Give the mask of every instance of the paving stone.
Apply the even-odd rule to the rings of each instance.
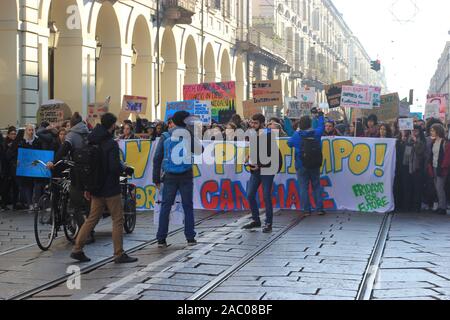
[[[283,292],[270,292],[265,295],[264,296],[262,300],[313,300],[314,295],[309,295],[297,293]]]
[[[265,293],[217,293],[213,292],[206,296],[203,300],[245,300],[243,301],[250,300],[261,300]]]
[[[213,291],[218,293],[221,292],[227,292],[232,293],[236,292],[245,293],[250,293],[254,292],[263,293],[286,291],[290,293],[311,294],[315,294],[318,290],[317,288],[313,287],[292,286],[288,288],[280,285],[276,286],[251,287],[237,286],[228,286],[222,285],[217,288]]]
[[[432,296],[436,294],[436,292],[432,290],[424,288],[416,288],[412,289],[401,289],[379,290],[374,290],[373,295],[374,298],[394,298],[415,297],[423,297]]]
[[[427,281],[442,280],[444,279],[432,273],[425,270],[417,269],[403,269],[399,270],[389,269],[385,269],[380,271],[378,275],[376,280],[379,282],[388,282],[395,281],[399,282],[414,281],[420,281],[418,282]]]
[[[379,282],[374,285],[374,290],[380,290],[401,289],[405,289],[424,288],[432,288],[437,286],[431,283],[427,282],[407,281],[409,282]]]
[[[172,278],[166,279],[157,279],[153,278],[146,281],[145,282],[145,283],[152,284],[169,285],[180,286],[185,286],[183,285],[194,287],[201,287],[207,284],[209,282],[205,280],[187,279],[176,279]]]
[[[322,288],[324,289],[320,289],[318,293],[319,296],[332,296],[351,297],[356,298],[357,294],[357,291],[355,290],[346,290],[332,289]]]

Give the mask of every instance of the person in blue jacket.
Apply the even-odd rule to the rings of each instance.
[[[311,117],[305,116],[300,119],[299,126],[299,130],[295,132],[293,136],[288,141],[288,146],[295,149],[295,164],[299,185],[299,192],[302,209],[305,214],[309,215],[311,212],[311,206],[308,191],[310,182],[311,182],[313,191],[312,191],[317,211],[321,215],[325,214],[323,207],[322,192],[322,188],[320,184],[320,166],[316,168],[307,168],[303,165],[302,156],[302,149],[304,152],[304,140],[307,138],[314,138],[320,147],[321,145],[321,140],[324,130],[324,113],[319,109],[313,109],[311,113],[318,113],[317,121],[317,127],[313,130]]]

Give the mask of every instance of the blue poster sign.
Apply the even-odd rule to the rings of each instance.
[[[186,111],[190,113],[192,115],[194,115],[196,101],[194,100],[188,100],[184,101],[172,102],[167,102],[165,118],[166,123],[168,119],[173,116],[176,112],[181,111]]]
[[[418,120],[423,120],[423,113],[421,112],[411,112],[410,115],[411,118],[416,118],[416,116]]]
[[[16,175],[24,177],[45,178],[51,178],[51,171],[46,167],[46,163],[53,161],[54,157],[54,152],[52,151],[40,150],[28,149],[18,148],[18,157]]]

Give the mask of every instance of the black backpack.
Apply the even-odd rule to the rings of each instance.
[[[300,149],[301,158],[303,165],[306,169],[317,169],[322,166],[323,158],[321,145],[321,141],[319,141],[313,137],[304,137],[302,140],[301,151]]]
[[[73,152],[72,159],[75,163],[74,171],[75,181],[74,186],[85,191],[95,194],[99,193],[104,185],[105,181],[105,175],[103,172],[102,160],[103,154],[101,145],[93,144],[87,144],[86,146]]]

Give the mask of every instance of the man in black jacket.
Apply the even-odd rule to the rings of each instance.
[[[264,234],[272,232],[273,216],[272,192],[275,175],[281,171],[282,163],[283,162],[282,155],[276,142],[276,133],[269,129],[265,129],[265,117],[261,114],[256,114],[252,116],[251,126],[256,135],[256,139],[250,139],[250,149],[254,151],[257,159],[251,159],[252,152],[249,157],[250,179],[247,188],[247,197],[252,213],[252,219],[254,220],[242,228],[249,230],[261,227],[260,215],[257,201],[257,195],[260,185],[262,185],[266,214],[266,218],[265,225],[262,230]]]
[[[90,233],[95,227],[102,215],[106,206],[111,214],[113,225],[112,237],[113,239],[115,263],[130,263],[135,262],[139,259],[130,257],[123,251],[123,232],[124,216],[122,206],[120,179],[121,173],[125,171],[129,175],[133,174],[133,169],[124,167],[120,160],[120,151],[117,142],[113,140],[117,119],[112,113],[108,113],[101,117],[101,124],[97,125],[88,137],[89,143],[100,146],[102,154],[101,161],[103,172],[103,185],[97,193],[93,194],[87,194],[87,198],[91,198],[91,210],[89,216],[83,225],[77,238],[71,257],[82,262],[87,262],[91,260],[83,253],[83,248]]]

